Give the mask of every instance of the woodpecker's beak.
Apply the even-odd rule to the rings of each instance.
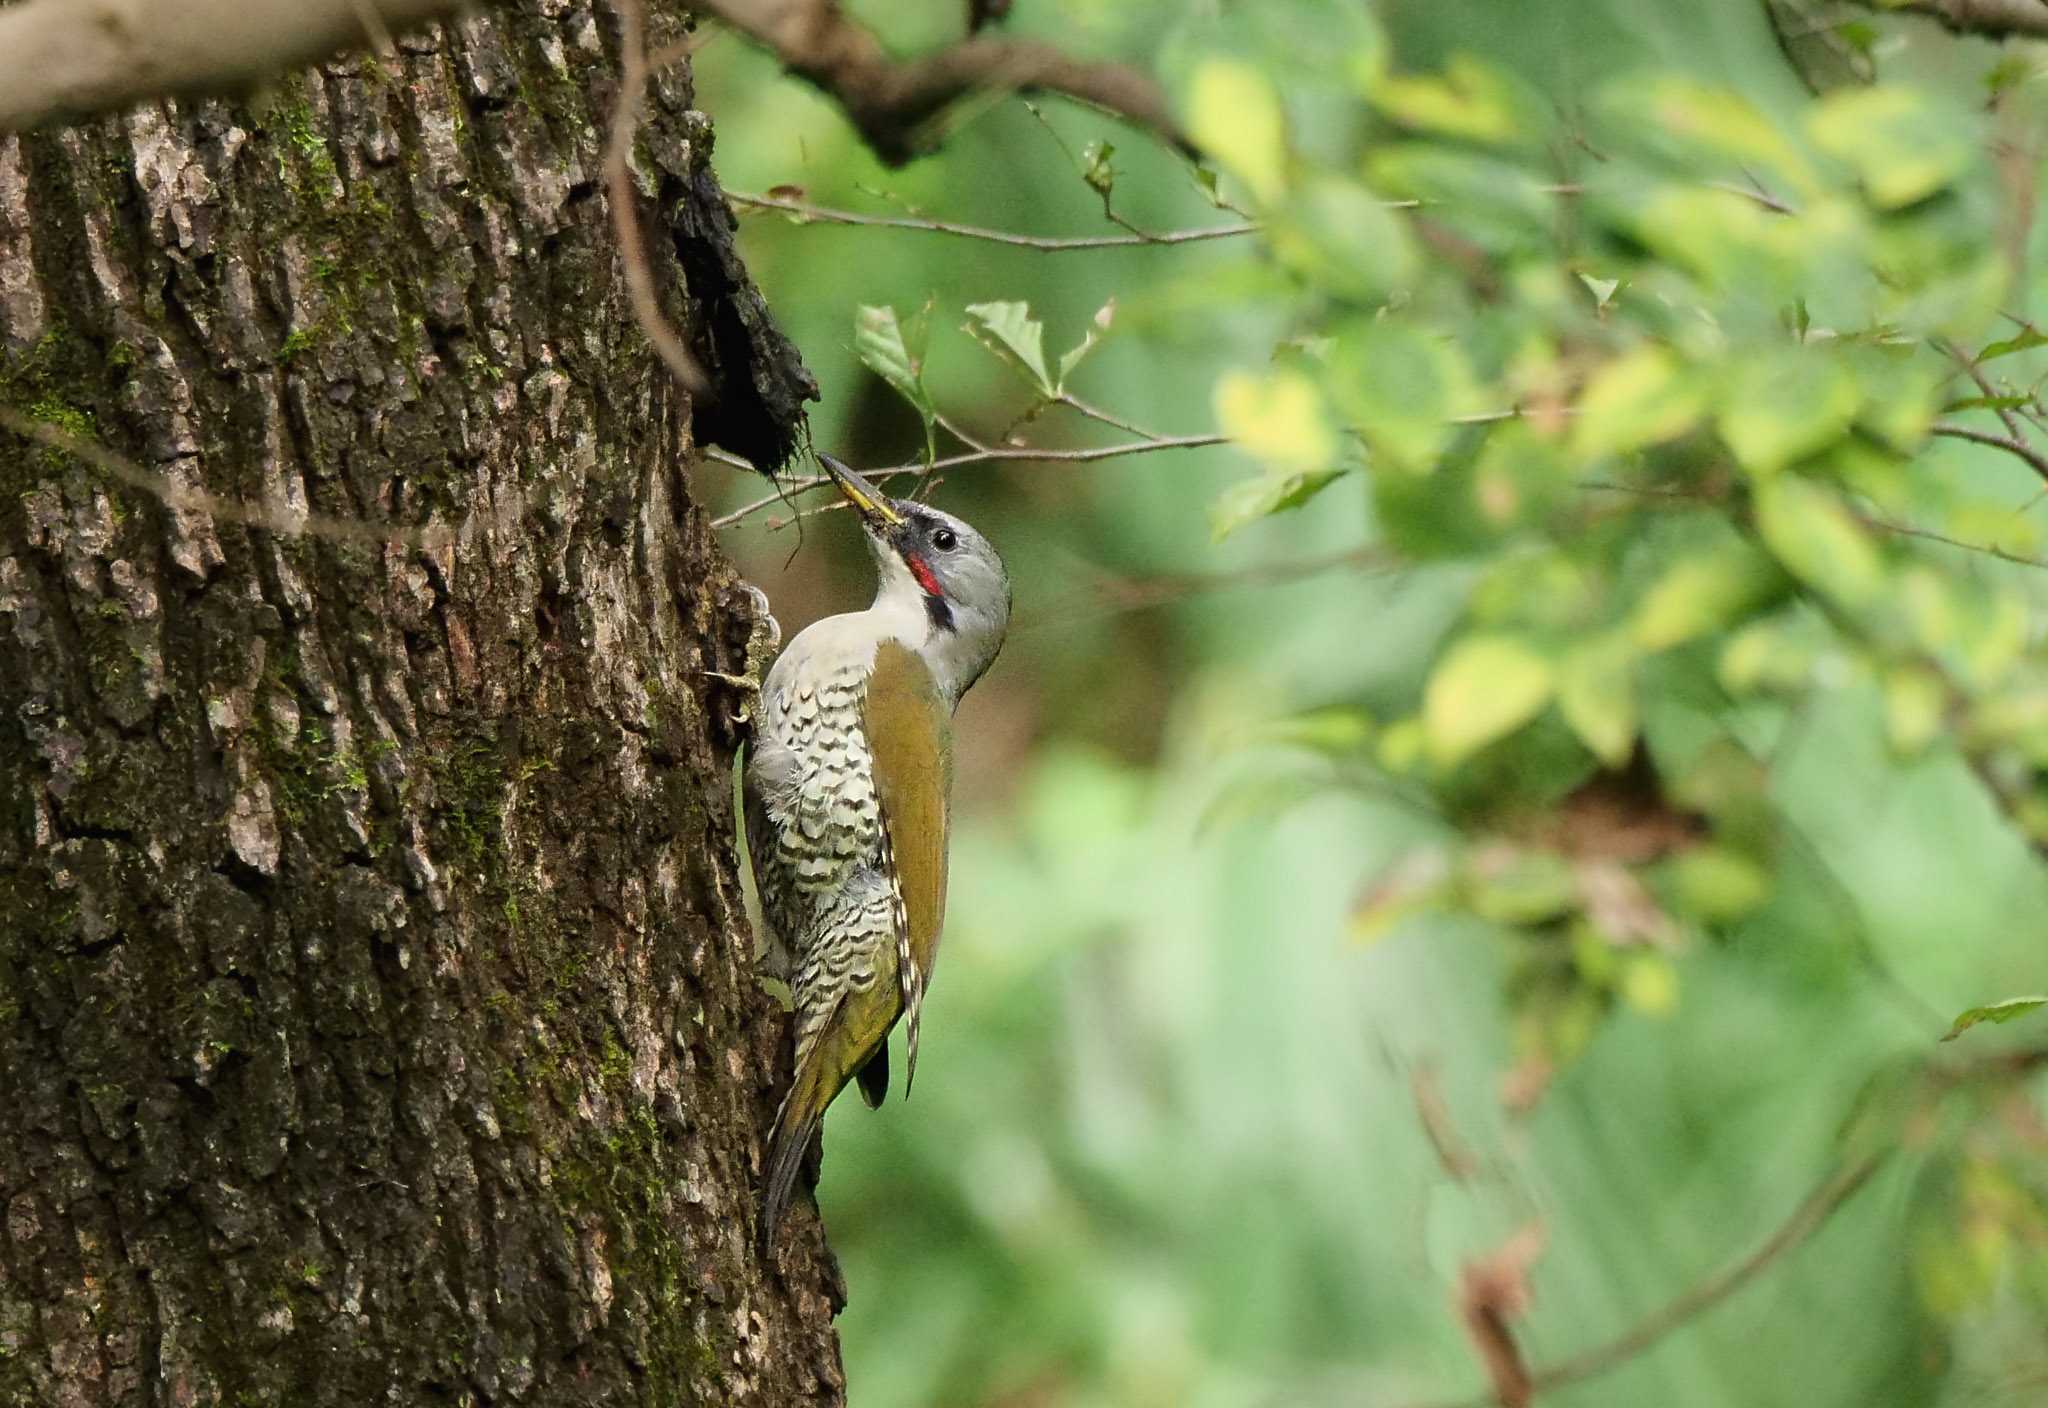
[[[842,495],[859,514],[868,528],[878,535],[887,537],[889,530],[900,526],[906,521],[886,497],[844,463],[831,456],[820,453],[817,458]]]

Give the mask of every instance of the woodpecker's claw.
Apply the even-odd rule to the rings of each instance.
[[[748,723],[754,715],[754,701],[758,699],[767,667],[781,644],[781,629],[771,610],[765,593],[751,583],[739,581],[723,594],[722,606],[748,622],[748,636],[743,650],[744,670],[737,674],[713,670],[702,671],[703,676],[726,683],[745,700],[739,712],[730,718],[735,728]]]

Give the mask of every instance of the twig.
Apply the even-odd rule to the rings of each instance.
[[[935,422],[961,443],[978,452],[988,451],[991,447],[963,428],[946,415],[935,411],[934,416]]]
[[[912,230],[945,234],[1045,252],[1174,245],[1248,235],[1261,228],[1254,222],[1241,222],[1216,226],[1136,234],[1059,237],[1030,235],[935,219],[873,215],[818,206],[791,199],[730,191],[725,196],[732,203],[752,208],[775,210],[820,223]]]
[[[1750,1253],[1704,1279],[1612,1340],[1540,1369],[1530,1377],[1539,1393],[1605,1373],[1643,1352],[1698,1315],[1742,1288],[1775,1262],[1804,1243],[1866,1183],[1897,1147],[1896,1143],[1880,1147],[1830,1172],[1774,1231]]]
[[[1186,154],[1194,149],[1173,118],[1163,91],[1146,73],[1120,64],[1079,60],[1039,41],[981,34],[916,59],[892,59],[872,32],[847,17],[833,0],[688,0],[690,7],[720,19],[775,54],[785,67],[836,100],[875,153],[886,163],[900,166],[933,146],[932,123],[964,97],[993,92],[1053,91],[1102,109],[1150,130]]]
[[[1083,401],[1063,391],[1055,398],[1055,403],[1069,408],[1090,419],[1144,439],[1153,440],[1161,438],[1158,434]]]
[[[2014,552],[1994,544],[1966,541],[1929,529],[1865,513],[1850,506],[1848,510],[1861,526],[1890,535],[1919,539],[1955,549],[1984,555],[2019,566],[2048,570],[2048,560]],[[1673,487],[1623,484],[1609,481],[1582,479],[1577,486],[1584,490],[1711,505],[1724,502],[1725,495]]]
[[[875,477],[902,475],[922,477],[956,467],[994,461],[1016,461],[1062,463],[1086,463],[1139,454],[1178,449],[1200,448],[1227,443],[1228,437],[1218,434],[1170,436],[1123,445],[1063,449],[1001,446],[938,459],[928,465],[911,464],[875,471]],[[760,498],[711,522],[714,528],[730,527],[766,507],[783,501],[788,494],[830,483],[824,475],[802,477],[786,483],[781,492]],[[799,514],[806,517],[836,505]]]
[[[629,156],[638,131],[644,89],[651,71],[645,53],[644,16],[640,0],[611,0],[622,30],[622,71],[620,92],[604,159],[606,187],[630,303],[637,322],[679,384],[696,399],[708,399],[712,393],[711,383],[663,315],[640,233],[635,193],[629,168]],[[684,44],[680,52],[687,53],[692,45]]]
[[[282,534],[385,543],[399,543],[422,548],[442,547],[456,540],[456,530],[449,528],[419,528],[380,524],[297,511],[284,505],[237,500],[178,484],[162,473],[150,471],[92,440],[71,433],[54,424],[34,420],[0,406],[0,425],[16,434],[85,461],[117,481],[152,495],[174,510],[197,513]]]
[[[1995,38],[2019,36],[2048,37],[2048,0],[1859,0],[1865,7],[1922,15],[1934,18],[1954,33],[1973,33]]]
[[[1766,191],[1753,181],[1748,185],[1726,180],[1710,179],[1699,183],[1704,187],[1746,199],[1773,213],[1784,215],[1794,215],[1798,213],[1795,207]],[[1585,194],[1585,186],[1580,182],[1547,183],[1535,188],[1539,193],[1575,197]]]
[[[1995,402],[2000,398],[1996,387],[1982,370],[1978,362],[1955,343],[1945,338],[1937,337],[1931,340],[1933,345],[1958,364],[1987,399]],[[1994,406],[1996,413],[2010,435],[2015,439],[2024,439],[2020,426],[2010,407]]]
[[[1938,422],[1931,427],[1930,434],[1962,440],[2005,450],[2025,462],[2043,481],[2048,481],[2048,458],[2018,437],[1997,434],[1947,422]]]

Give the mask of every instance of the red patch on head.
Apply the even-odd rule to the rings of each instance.
[[[929,595],[939,598],[945,594],[936,576],[921,555],[910,553],[905,553],[905,562],[922,589]]]

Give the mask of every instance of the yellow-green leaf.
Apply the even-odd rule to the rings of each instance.
[[[1697,157],[1703,154],[1743,168],[1761,168],[1789,179],[1802,190],[1812,187],[1812,175],[1807,158],[1783,135],[1780,126],[1737,90],[1703,83],[1683,75],[1662,73],[1624,79],[1605,90],[1602,104],[1629,128],[1632,138],[1658,148],[1665,157]]]
[[[1312,379],[1299,372],[1285,369],[1263,374],[1232,371],[1218,380],[1214,396],[1216,416],[1223,433],[1275,469],[1298,472],[1326,470],[1337,457],[1338,443],[1326,412],[1322,396]]]
[[[1773,554],[1795,576],[1847,605],[1856,606],[1869,602],[1883,586],[1884,570],[1881,556],[1868,531],[1855,521],[1835,496],[1819,486],[1795,475],[1778,475],[1759,483],[1754,498],[1757,527]]]
[[[1258,201],[1269,204],[1279,198],[1285,190],[1286,148],[1285,118],[1277,90],[1261,71],[1245,63],[1210,57],[1197,65],[1188,84],[1187,129],[1195,145],[1239,179]]]
[[[1239,482],[1226,489],[1210,507],[1212,541],[1220,541],[1247,524],[1276,513],[1301,506],[1345,471],[1333,468],[1296,471],[1275,469]]]
[[[1579,643],[1567,652],[1559,665],[1557,687],[1559,709],[1564,719],[1593,754],[1611,769],[1624,766],[1633,750],[1639,724],[1635,674],[1637,647],[1626,632],[1614,632]]]
[[[1621,969],[1617,989],[1624,1002],[1643,1015],[1658,1018],[1666,1017],[1676,1008],[1678,1000],[1678,978],[1673,964],[1661,955],[1652,953],[1637,953],[1629,956]]]
[[[2048,1005],[2048,996],[2023,996],[1965,1010],[1956,1017],[1949,1032],[1942,1037],[1943,1042],[1953,1040],[1972,1027],[1985,1022],[2000,1024],[2008,1022]]]
[[[1604,364],[1592,377],[1580,398],[1572,438],[1573,453],[1587,459],[1626,452],[1674,438],[1694,426],[1705,410],[1705,396],[1697,380],[1664,348],[1645,345]]]
[[[1523,119],[1528,115],[1510,80],[1504,74],[1470,55],[1453,54],[1441,75],[1403,75],[1383,77],[1371,95],[1379,107],[1396,121],[1414,128],[1472,141],[1506,143],[1533,135]]]
[[[1723,384],[1717,422],[1720,433],[1740,462],[1753,472],[1770,472],[1823,448],[1842,436],[1858,409],[1859,394],[1855,379],[1839,359],[1817,350],[1785,346],[1769,354],[1741,360]]]
[[[1730,624],[1767,596],[1783,580],[1764,556],[1744,543],[1732,542],[1695,552],[1674,562],[1638,600],[1630,624],[1635,643],[1646,652],[1662,651]]]
[[[1939,676],[1926,666],[1902,665],[1887,673],[1884,683],[1885,714],[1888,738],[1894,750],[1906,758],[1918,755],[1937,737],[1943,726],[1948,703],[1948,690]]]
[[[1855,169],[1873,203],[1883,208],[1902,207],[1934,194],[1971,165],[1978,148],[1976,125],[1966,114],[1920,89],[1892,86],[1843,87],[1825,98],[1812,110],[1807,125],[1815,144]]]
[[[1670,863],[1670,878],[1675,904],[1686,914],[1709,923],[1731,923],[1753,913],[1769,898],[1772,886],[1771,876],[1754,860],[1724,846],[1709,844],[1685,850]]]
[[[1535,717],[1551,699],[1554,681],[1551,663],[1524,640],[1506,635],[1468,636],[1454,644],[1433,670],[1424,694],[1423,719],[1429,755],[1440,766],[1451,767],[1484,746],[1515,731]]]

